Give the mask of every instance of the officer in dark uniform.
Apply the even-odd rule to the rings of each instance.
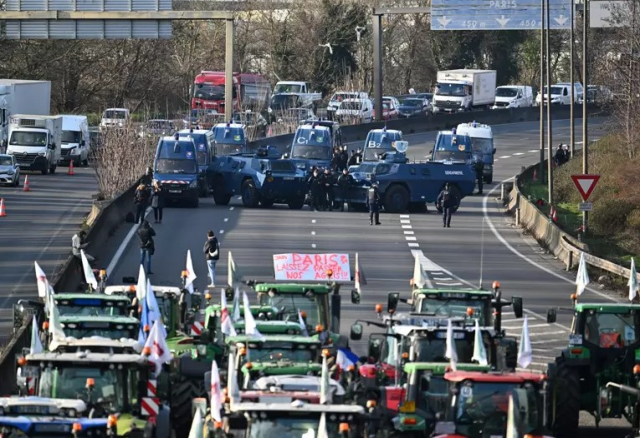
[[[153,175],[153,169],[150,167],[148,167],[146,173],[140,180],[139,184],[143,184],[147,186],[151,186],[152,185]]]
[[[340,171],[347,169],[347,166],[349,158],[347,151],[347,147],[345,145],[340,153],[339,163],[340,161]]]
[[[350,188],[355,182],[353,175],[349,174],[348,169],[345,168],[342,173],[338,178],[337,182],[339,191],[339,195],[341,200],[339,204],[340,204],[340,210],[344,212],[344,207],[345,201],[349,207],[349,194]]]
[[[318,169],[314,169],[312,174],[308,180],[309,187],[310,209],[316,211],[320,209],[322,193],[323,193],[322,186],[321,176],[319,173]]]
[[[444,188],[437,197],[436,204],[437,208],[442,208],[443,214],[443,227],[450,227],[452,209],[454,205],[453,195],[451,191],[448,183],[446,183]]]
[[[484,164],[481,157],[476,157],[476,159],[474,163],[474,169],[476,174],[476,178],[478,187],[478,194],[482,195],[483,191],[483,178]]]
[[[324,171],[324,189],[325,193],[324,195],[324,199],[329,210],[329,211],[333,211],[335,199],[334,192],[334,184],[337,182],[333,173],[330,169],[326,168]]]
[[[379,183],[377,181],[373,181],[368,191],[367,196],[367,201],[366,203],[369,209],[370,225],[374,225],[374,217],[375,219],[375,224],[380,226],[379,218],[380,198],[378,186]]]

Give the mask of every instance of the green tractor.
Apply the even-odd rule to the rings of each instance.
[[[404,370],[407,382],[406,388],[402,388],[403,399],[400,405],[398,414],[387,427],[392,426],[389,434],[396,437],[413,438],[428,436],[434,431],[437,413],[446,411],[446,403],[448,395],[448,385],[443,376],[451,369],[449,364],[445,363],[423,362],[405,364]],[[477,364],[465,363],[457,363],[456,368],[460,371],[474,371],[485,372],[490,371],[490,367]]]
[[[279,317],[285,320],[298,321],[300,311],[306,324],[309,335],[316,337],[325,344],[329,344],[335,348],[348,348],[349,339],[340,333],[341,305],[340,284],[333,282],[325,284],[285,283],[263,283],[249,282],[258,294],[259,305],[269,306],[277,308]],[[354,289],[351,293],[351,302],[357,305],[360,301],[360,294]]]
[[[93,352],[103,352],[116,351],[120,353],[141,353],[143,345],[138,342],[140,323],[136,318],[126,316],[88,316],[78,315],[70,316],[66,314],[60,316],[60,325],[66,337],[62,339],[53,339],[50,329],[46,332],[43,346],[47,346],[48,350],[57,352],[74,351],[81,349],[87,349]]]
[[[606,389],[609,382],[638,388],[638,377],[640,373],[640,305],[599,303],[576,303],[576,296],[572,295],[573,309],[559,309],[574,312],[569,339],[569,344],[548,368],[547,373],[549,381],[549,425],[556,437],[577,437],[580,411],[586,411],[593,415],[597,424],[604,418],[616,418],[625,417],[630,423],[639,413],[636,409],[636,398],[625,392],[612,392]],[[558,309],[549,309],[547,316],[547,323],[556,323]]]
[[[28,354],[19,358],[18,381],[21,393],[56,399],[80,399],[86,404],[93,418],[105,418],[114,416],[117,421],[116,432],[117,436],[125,438],[171,438],[173,434],[169,409],[160,401],[167,399],[166,379],[162,379],[164,372],[157,381],[152,375],[155,365],[139,354],[118,354],[85,352],[61,353],[44,353]]]

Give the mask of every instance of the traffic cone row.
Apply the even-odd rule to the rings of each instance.
[[[1,200],[0,198],[0,217],[5,217],[6,215],[4,201],[3,197]]]
[[[68,175],[74,175],[74,169],[73,160],[70,160],[70,162],[68,170]]]
[[[25,175],[25,179],[23,185],[23,191],[27,192],[30,191],[30,186],[28,178],[28,175]]]
[[[555,224],[555,221],[556,223],[558,219],[557,214],[557,210],[552,206],[550,206],[550,211],[549,216]]]

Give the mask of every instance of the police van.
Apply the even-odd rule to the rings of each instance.
[[[223,156],[228,155],[233,155],[247,152],[247,137],[245,125],[237,123],[228,122],[216,124],[212,129],[214,140],[215,155]]]
[[[455,127],[451,130],[439,131],[436,137],[434,148],[431,152],[431,161],[448,164],[467,164],[471,165],[473,161],[472,148],[472,143],[471,139],[468,135],[459,133]]]
[[[213,185],[213,174],[211,165],[215,155],[214,146],[214,135],[210,130],[196,129],[185,129],[178,132],[180,138],[190,138],[194,141],[196,148],[196,152],[199,175],[201,183],[199,196],[203,197],[207,196],[212,189]]]
[[[330,128],[315,123],[311,125],[300,125],[296,130],[293,140],[291,151],[291,158],[295,161],[298,168],[303,168],[304,163],[309,166],[315,166],[321,168],[330,168],[333,154],[333,142]]]
[[[173,137],[164,137],[160,138],[157,148],[154,163],[154,181],[162,187],[165,201],[184,201],[194,208],[199,206],[199,195],[202,189],[203,182],[199,176],[199,169],[195,141],[189,137],[182,137],[176,132]]]
[[[484,165],[483,176],[484,181],[488,184],[492,183],[493,177],[493,167],[496,150],[494,143],[492,130],[490,126],[474,122],[459,124],[457,128],[457,133],[461,135],[465,135],[471,138],[472,147],[472,151],[474,159],[481,159]]]

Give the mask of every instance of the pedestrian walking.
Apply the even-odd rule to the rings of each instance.
[[[141,184],[137,187],[135,194],[134,202],[136,206],[136,210],[135,223],[142,224],[144,220],[145,214],[150,202],[151,193],[147,185]]]
[[[164,192],[161,186],[156,182],[153,184],[152,193],[151,205],[154,213],[154,220],[156,224],[162,223],[163,216],[164,200]]]
[[[374,218],[375,220],[375,225],[382,225],[379,221],[379,216],[380,198],[378,186],[379,183],[376,181],[371,183],[372,184],[368,190],[367,196],[367,200],[366,204],[369,209],[370,225],[374,225]]]
[[[216,263],[219,259],[219,242],[212,230],[207,231],[207,239],[204,245],[203,252],[204,252],[210,280],[209,288],[215,288],[215,267]]]
[[[477,157],[475,160],[474,167],[474,171],[475,171],[478,188],[478,194],[482,195],[483,193],[483,180],[484,168],[484,164],[481,157]]]
[[[454,206],[454,201],[453,196],[448,183],[446,183],[444,189],[440,193],[437,198],[436,203],[437,208],[440,209],[441,207],[443,214],[443,227],[450,227],[451,217],[452,210]]]
[[[140,263],[143,267],[146,261],[146,272],[148,276],[154,273],[151,270],[151,265],[152,257],[155,252],[155,243],[153,238],[156,234],[155,230],[151,226],[147,220],[144,220],[138,229],[137,233],[139,241],[140,251]]]

